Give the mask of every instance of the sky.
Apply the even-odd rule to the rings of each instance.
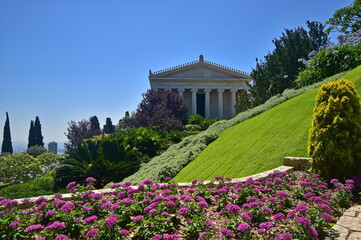
[[[239,0],[127,0],[65,0],[59,1],[37,0],[0,0],[0,141],[2,141],[3,131],[7,111],[9,113],[12,141],[26,141],[28,137],[30,121],[39,115],[45,142],[54,141],[66,141],[65,133],[70,120],[79,121],[96,115],[102,127],[109,116],[115,125],[124,115],[125,111],[135,111],[142,98],[142,94],[150,87],[148,79],[149,68],[154,71],[197,60],[202,53],[205,60],[249,72],[255,67],[256,58],[262,59],[268,52],[274,49],[272,39],[280,37],[285,28],[293,29],[299,26],[306,26],[306,20],[325,22],[337,9],[350,5],[353,0],[255,0],[251,1]]]

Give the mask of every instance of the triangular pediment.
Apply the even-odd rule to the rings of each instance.
[[[197,67],[199,68],[194,68],[181,71],[177,72],[169,73],[162,76],[162,78],[180,78],[184,79],[191,78],[198,78],[203,79],[203,78],[207,79],[222,78],[233,78],[236,76],[232,75],[228,75],[223,72],[213,70],[203,67]]]

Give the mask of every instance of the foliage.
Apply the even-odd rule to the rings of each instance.
[[[333,15],[333,17],[327,20],[326,23],[330,25],[329,31],[335,31],[342,32],[346,34],[348,34],[356,32],[360,30],[361,28],[361,0],[354,0],[354,1],[351,5],[337,10]]]
[[[245,90],[241,90],[237,92],[236,99],[236,103],[235,108],[237,113],[243,112],[251,108],[253,104],[251,94],[247,91]]]
[[[11,139],[10,126],[8,113],[6,111],[6,119],[3,132],[3,139],[1,153],[8,153],[12,154],[13,153],[13,149]]]
[[[176,93],[169,91],[164,91],[164,92],[152,90],[148,90],[147,92],[143,94],[143,98],[141,102],[135,112],[132,121],[131,125],[134,127],[151,127],[155,126],[159,127],[162,131],[169,131],[181,129],[187,118],[188,107],[185,103],[183,98]]]
[[[299,60],[304,62],[306,67],[299,75],[296,81],[296,86],[301,87],[309,85],[313,83],[318,82],[325,78],[333,75],[340,72],[347,71],[356,67],[361,64],[361,42],[355,43],[353,42],[334,46],[329,45],[319,51],[307,61],[303,59]],[[361,30],[359,39],[361,40]]]
[[[68,140],[68,142],[64,144],[64,145],[66,152],[69,152],[74,149],[81,143],[82,143],[84,139],[88,139],[94,136],[101,134],[101,131],[99,126],[99,122],[96,116],[91,116],[88,121],[84,119],[82,120],[77,122],[73,121],[68,122],[68,126],[67,131],[65,134]]]
[[[217,182],[205,183],[194,179],[191,186],[182,188],[173,183],[160,185],[147,178],[139,186],[130,187],[131,182],[112,185],[113,193],[107,195],[95,192],[92,186],[98,181],[92,177],[87,178],[87,187],[81,186],[75,182],[69,183],[67,187],[73,194],[71,199],[67,200],[61,199],[62,194],[54,194],[53,200],[40,197],[33,202],[25,201],[22,207],[17,202],[1,198],[0,203],[1,216],[0,221],[0,230],[2,239],[32,239],[36,238],[67,239],[87,239],[92,238],[108,240],[115,239],[217,239],[300,239],[309,240],[318,238],[322,239],[340,214],[339,207],[346,207],[342,204],[349,202],[353,181],[348,179],[345,185],[334,179],[330,184],[320,179],[318,175],[300,174],[301,173],[290,174],[279,172],[274,172],[265,177],[257,179],[250,178],[243,182],[229,183],[233,179],[215,178]],[[24,207],[28,208],[25,212]]]
[[[157,155],[166,148],[166,139],[162,131],[154,127],[141,127],[137,128],[128,128],[122,129],[118,131],[111,135],[112,138],[122,138],[128,146],[129,145],[136,152],[142,162],[146,161],[151,158]]]
[[[46,148],[42,147],[44,146],[34,145],[36,146],[33,146],[29,148],[27,148],[26,153],[34,157],[36,157],[46,152],[47,152]]]
[[[125,115],[122,119],[120,119],[115,129],[117,131],[121,129],[128,128],[126,127],[131,127],[133,120],[134,114],[130,115],[128,111],[127,112],[126,110]]]
[[[252,102],[252,106],[257,106],[263,103],[271,97],[281,93],[286,89],[294,87],[294,82],[300,69],[304,66],[300,63],[296,61],[300,58],[306,58],[311,51],[317,49],[328,41],[328,35],[324,30],[326,26],[318,22],[312,22],[306,21],[309,31],[306,31],[303,27],[299,27],[293,30],[287,28],[279,39],[274,39],[273,42],[275,46],[275,49],[264,57],[264,61],[259,61],[257,60],[255,69],[253,69],[251,75],[254,80],[250,90]]]
[[[212,119],[207,119],[202,116],[198,114],[195,115],[193,115],[189,116],[188,120],[188,124],[192,125],[196,125],[200,127],[199,130],[203,131],[204,130],[205,130],[211,125],[216,122],[222,120],[218,118]]]
[[[316,101],[312,123],[312,127],[309,132],[308,152],[312,159],[311,167],[316,172],[327,179],[336,178],[353,177],[351,176],[361,175],[361,113],[360,98],[353,83],[345,79],[341,79],[337,81],[325,84],[320,88]]]
[[[97,187],[102,187],[109,182],[114,181],[120,181],[125,177],[135,172],[139,169],[140,162],[135,153],[132,147],[128,145],[124,139],[119,138],[104,137],[98,140],[89,139],[84,141],[76,148],[69,152],[66,158],[56,170],[56,175],[54,179],[56,187],[63,187],[71,181],[75,181],[84,182],[87,176],[98,178]]]
[[[0,188],[0,196],[11,199],[17,199],[22,198],[35,197],[45,195],[51,195],[55,193],[54,188],[54,183],[53,178],[55,174],[55,170],[53,170],[39,177],[33,178],[28,181],[23,183],[19,183]],[[64,192],[66,191],[61,191]]]
[[[108,134],[113,133],[115,130],[115,126],[113,125],[110,117],[109,117],[107,118],[106,119],[106,123],[103,127],[103,133]]]
[[[55,168],[60,161],[61,157],[51,153],[44,153],[35,158],[27,154],[19,153],[3,157],[0,157],[0,186],[4,184],[8,185],[16,183],[22,183],[34,178],[39,177],[44,174]]]

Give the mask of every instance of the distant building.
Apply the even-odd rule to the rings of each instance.
[[[192,115],[198,114],[202,115],[206,118],[219,118],[230,119],[236,115],[235,107],[236,101],[236,95],[238,91],[249,89],[248,83],[252,81],[251,75],[239,70],[223,66],[209,61],[205,61],[201,54],[199,60],[155,72],[149,71],[149,78],[151,89],[162,91],[173,91],[179,93],[189,105],[189,114]]]
[[[58,146],[57,147],[57,142],[53,142],[55,141],[48,143],[48,152],[52,153],[57,154],[57,150]]]

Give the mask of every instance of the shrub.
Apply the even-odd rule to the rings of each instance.
[[[8,186],[0,189],[0,196],[2,196],[6,198],[15,199],[22,198],[35,197],[43,195],[50,195],[55,193],[54,191],[54,187],[53,178],[55,174],[55,169],[44,175],[30,180],[24,183],[19,183]]]
[[[151,127],[155,126],[159,127],[162,131],[169,131],[181,129],[187,118],[188,107],[184,101],[184,99],[176,93],[170,91],[166,91],[162,92],[153,90],[149,90],[143,94],[143,98],[141,102],[136,110],[132,119],[131,125],[135,127]]]
[[[217,118],[213,119],[206,119],[202,116],[198,114],[195,115],[193,115],[189,116],[188,121],[188,125],[197,125],[201,131],[206,130],[209,126],[218,121],[222,119]]]
[[[341,79],[337,81],[322,85],[316,99],[316,105],[312,122],[312,126],[309,132],[308,152],[312,159],[311,167],[315,172],[319,173],[324,177],[328,179],[333,178],[342,178],[361,174],[361,118],[360,99],[353,83],[345,79]]]
[[[297,88],[303,87],[320,81],[325,78],[341,72],[353,69],[361,64],[361,42],[353,42],[353,41],[346,44],[332,46],[330,45],[324,48],[319,51],[307,61],[303,59],[299,59],[299,61],[303,61],[306,65],[306,67],[299,75],[295,82]]]
[[[33,146],[29,148],[27,148],[26,153],[34,157],[36,157],[46,152],[47,152],[46,148],[43,148],[45,147],[38,145],[34,145],[36,146]]]
[[[87,177],[92,177],[98,179],[96,183],[96,187],[99,188],[112,181],[120,181],[125,177],[136,172],[139,168],[140,162],[131,146],[130,146],[121,138],[104,137],[100,140],[93,140],[91,139],[85,140],[76,148],[68,153],[70,154],[66,158],[56,170],[56,174],[54,178],[56,188],[57,187],[65,187],[69,182],[73,181],[84,182]]]

